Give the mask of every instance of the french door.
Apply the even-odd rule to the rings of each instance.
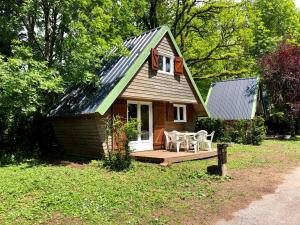
[[[152,107],[152,103],[150,102],[128,101],[127,104],[127,120],[133,119],[137,119],[141,123],[138,127],[139,134],[133,139],[135,140],[130,141],[129,144],[130,149],[134,151],[138,151],[153,150],[153,128]]]

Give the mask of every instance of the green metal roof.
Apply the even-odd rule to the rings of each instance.
[[[161,27],[151,30],[140,35],[129,39],[124,42],[124,45],[130,50],[130,55],[120,57],[113,62],[109,62],[108,65],[104,65],[99,74],[102,86],[98,88],[84,87],[77,87],[69,90],[65,96],[60,100],[57,106],[50,112],[50,116],[85,114],[97,112],[103,116],[113,103],[119,96],[126,87],[149,56],[152,48],[156,47],[163,37],[168,34],[179,56],[183,57],[170,30],[167,26],[161,26]],[[184,67],[195,91],[200,101],[204,107],[208,115],[209,115],[201,95],[185,62],[184,63]]]

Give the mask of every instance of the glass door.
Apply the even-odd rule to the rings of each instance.
[[[152,103],[146,102],[138,102],[128,101],[127,108],[127,113],[128,111],[127,117],[128,120],[132,119],[136,119],[141,122],[138,128],[139,133],[135,139],[129,142],[129,147],[130,145],[131,150],[136,151],[153,150],[153,145],[152,118]]]

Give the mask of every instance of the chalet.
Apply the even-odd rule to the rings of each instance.
[[[267,108],[264,100],[263,93],[259,84],[259,80],[258,76],[253,78],[243,78],[230,80],[226,80],[215,82],[210,87],[206,101],[207,108],[210,113],[211,118],[219,119],[223,119],[227,121],[231,121],[244,119],[248,120],[252,119],[257,115],[266,115]]]
[[[155,150],[164,148],[164,130],[194,131],[196,116],[208,116],[208,112],[197,87],[185,62],[172,34],[167,26],[163,26],[126,40],[124,44],[130,52],[129,56],[121,56],[106,63],[98,73],[101,83],[99,88],[78,87],[67,91],[50,113],[51,120],[58,143],[66,154],[93,157],[100,157],[105,151],[107,147],[105,143],[105,125],[111,116],[119,115],[123,118],[138,118],[142,123],[140,134],[136,140],[130,142],[130,147],[135,151]]]

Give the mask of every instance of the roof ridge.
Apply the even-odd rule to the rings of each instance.
[[[137,38],[151,32],[158,30],[162,28],[162,26],[165,26],[163,25],[158,27],[145,31],[138,35],[129,37],[124,40],[124,42],[126,42],[132,39]]]
[[[242,78],[230,79],[226,80],[214,81],[213,84],[223,82],[233,81],[242,80],[257,79],[259,78],[257,77],[250,77],[246,78]]]

